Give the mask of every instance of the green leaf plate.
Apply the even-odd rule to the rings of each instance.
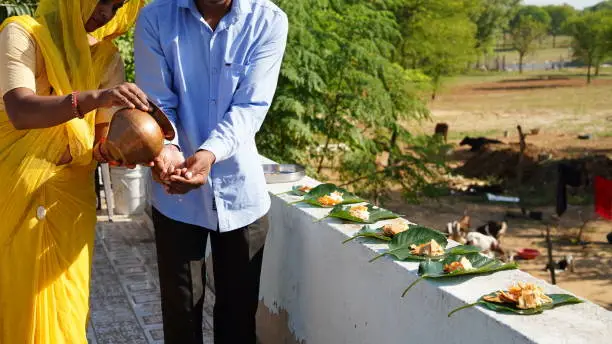
[[[341,204],[353,204],[358,203],[366,201],[365,200],[351,193],[346,190],[335,185],[330,183],[325,184],[321,184],[314,188],[304,195],[303,199],[295,203],[304,202],[315,206],[322,207],[331,208],[331,206],[326,206],[321,204],[318,200],[321,196],[328,195],[334,192],[339,192],[343,194],[343,200]]]
[[[349,211],[352,205],[344,205],[340,204],[335,206],[328,215],[319,221],[321,221],[328,217],[337,218],[357,223],[368,224],[373,224],[379,221],[390,219],[398,218],[399,215],[387,210],[368,204],[367,205],[368,211],[370,215],[368,219],[366,220],[352,216]]]
[[[351,237],[343,241],[343,244],[353,240],[360,237],[365,237],[372,238],[384,241],[389,241],[393,238],[384,234],[382,227],[375,228],[370,225],[366,225],[361,228],[361,230]]]
[[[428,278],[447,278],[459,276],[484,274],[493,273],[499,271],[519,268],[517,262],[504,263],[496,259],[492,259],[479,253],[469,253],[462,255],[452,254],[439,261],[432,260],[420,262],[418,273],[422,276],[406,288],[402,295],[402,297],[415,285],[423,279]],[[444,272],[444,265],[460,260],[464,255],[470,262],[474,269],[468,270],[460,270],[449,273]]]
[[[303,196],[307,194],[307,192],[302,191],[299,189],[305,185],[297,185],[293,186],[291,191],[288,192],[290,193],[297,196]],[[312,192],[312,189],[311,190]]]
[[[553,301],[552,303],[532,309],[519,309],[514,304],[485,301],[483,296],[475,303],[463,306],[451,311],[448,315],[449,317],[458,311],[478,305],[481,305],[493,311],[503,313],[523,315],[533,315],[542,313],[546,310],[552,309],[563,305],[583,303],[581,302],[585,302],[571,295],[565,294],[547,294]],[[495,296],[495,292],[484,296],[487,296]]]
[[[415,261],[440,260],[452,254],[457,255],[480,252],[479,248],[472,246],[463,245],[454,247],[446,250],[444,255],[433,257],[414,255],[410,252],[412,245],[419,245],[434,240],[443,247],[447,247],[448,241],[446,235],[440,232],[423,226],[414,226],[408,230],[397,235],[389,242],[389,250],[371,259],[370,262],[376,260],[385,255],[391,255],[402,261]]]

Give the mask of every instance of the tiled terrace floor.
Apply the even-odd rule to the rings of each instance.
[[[163,334],[161,320],[161,311],[154,238],[149,223],[144,219],[116,219],[112,223],[100,218],[97,231],[91,286],[91,318],[88,334],[89,344],[134,344],[163,343]],[[212,307],[214,296],[207,288],[204,319],[205,343],[213,343],[212,328]]]

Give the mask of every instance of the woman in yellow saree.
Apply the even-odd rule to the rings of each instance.
[[[26,16],[8,18],[0,27],[0,87],[3,97],[0,103],[0,344],[49,343],[86,343],[86,325],[88,316],[89,286],[96,216],[93,172],[98,160],[103,161],[104,151],[97,142],[104,134],[113,107],[137,107],[147,111],[147,97],[133,84],[121,83],[123,65],[111,40],[130,29],[143,3],[139,0],[41,0],[34,18]]]

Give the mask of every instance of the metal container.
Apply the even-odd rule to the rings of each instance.
[[[108,136],[106,143],[106,148],[111,158],[115,161],[119,161],[126,164],[144,164],[153,160],[160,152],[163,146],[164,138],[170,140],[174,138],[175,133],[171,124],[166,115],[152,102],[149,103],[151,109],[149,113],[135,109],[123,109],[116,112],[111,121]]]
[[[263,168],[267,184],[286,183],[298,181],[305,177],[305,169],[303,166],[292,164],[264,164]]]

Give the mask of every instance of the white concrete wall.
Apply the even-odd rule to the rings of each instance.
[[[266,244],[261,282],[260,303],[258,329],[264,343],[350,344],[369,343],[588,343],[612,343],[612,313],[590,302],[562,307],[534,316],[503,315],[478,307],[462,311],[448,319],[447,314],[454,308],[474,302],[483,294],[505,288],[514,281],[538,282],[549,293],[569,293],[521,271],[504,271],[492,275],[453,279],[439,282],[423,281],[412,289],[404,299],[400,297],[403,289],[417,278],[417,263],[396,262],[386,257],[372,263],[367,262],[378,252],[382,252],[384,245],[365,244],[358,240],[343,245],[342,241],[356,232],[361,225],[342,224],[337,220],[314,221],[324,216],[329,210],[302,205],[289,205],[296,197],[288,195],[273,196],[291,189],[292,184],[273,184],[268,186],[272,195],[272,207],[269,215],[270,227]],[[318,182],[307,178],[297,184]]]

